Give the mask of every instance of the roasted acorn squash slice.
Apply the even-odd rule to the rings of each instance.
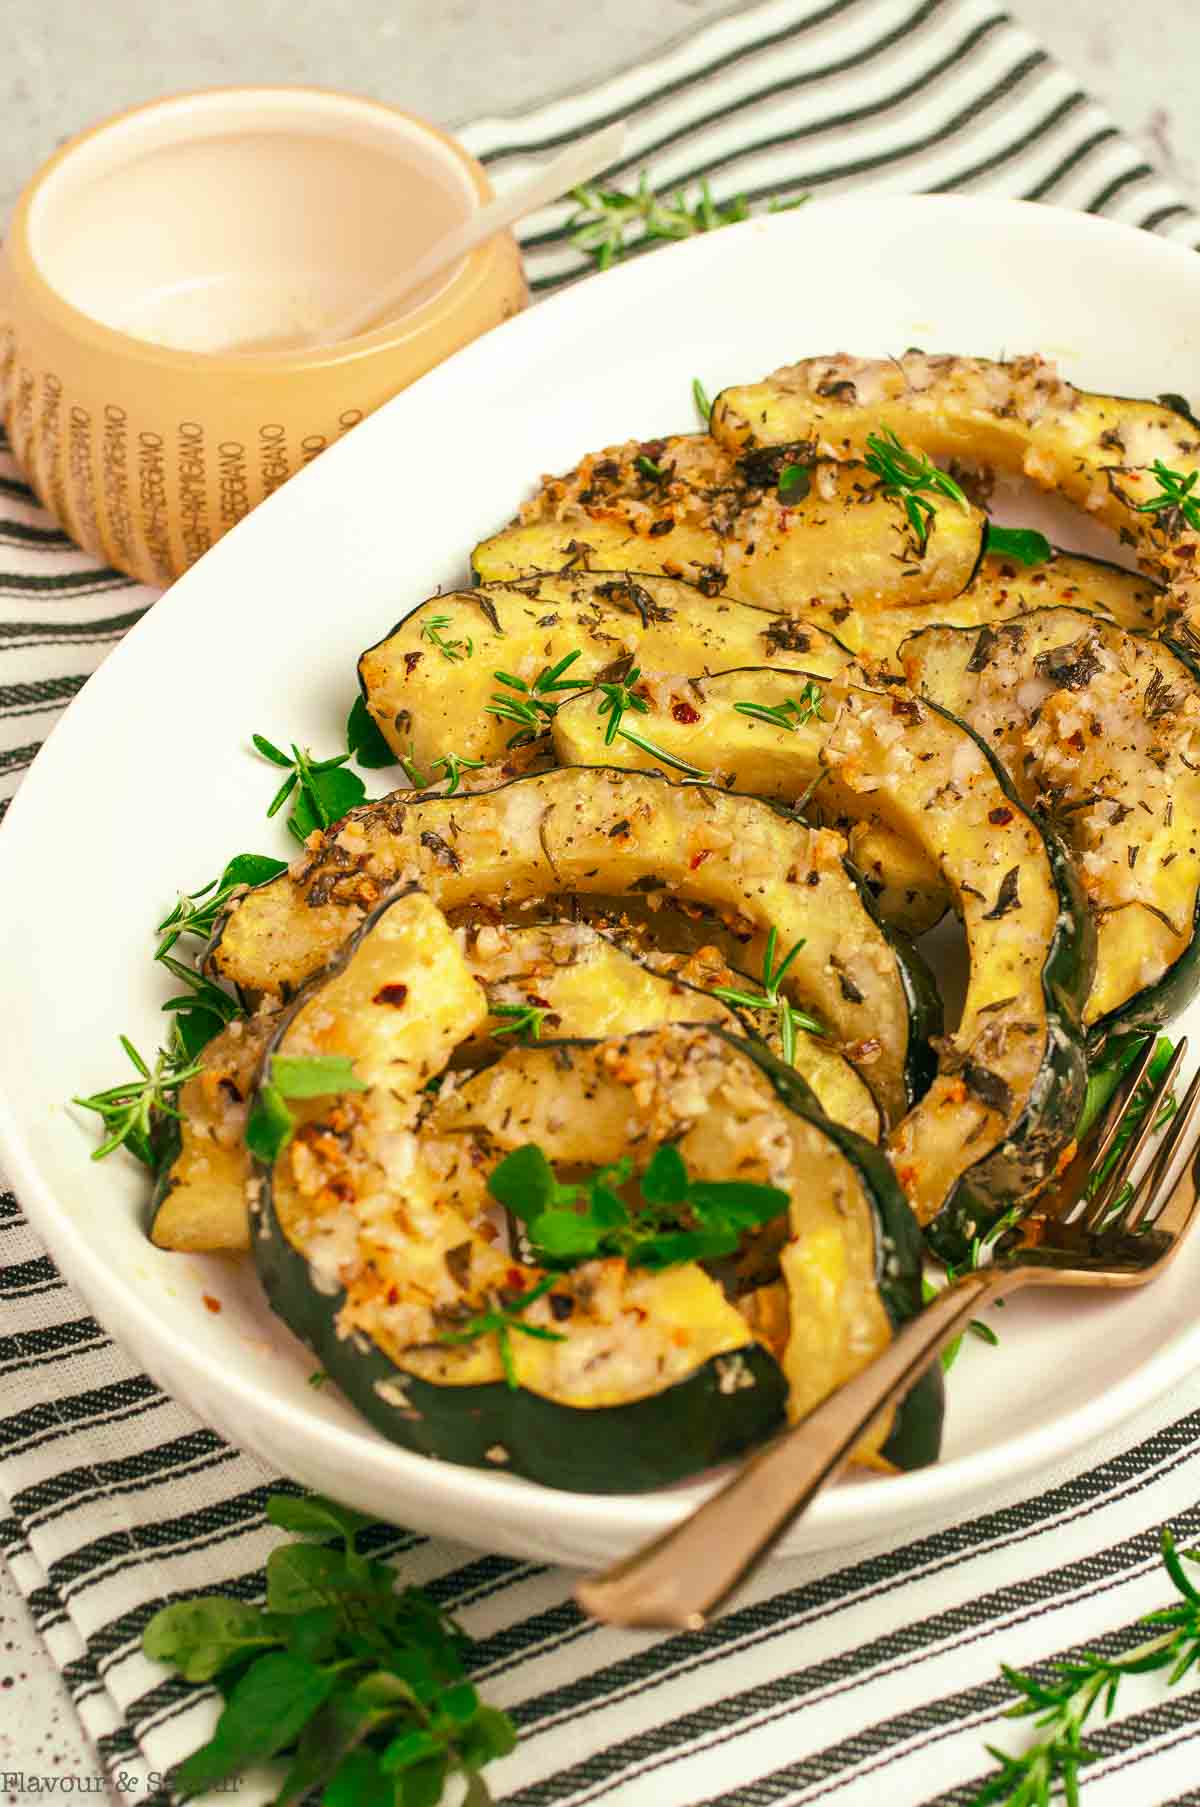
[[[928,1036],[936,1012],[923,965],[882,932],[845,861],[845,842],[831,831],[810,828],[779,806],[699,785],[678,787],[638,771],[561,769],[467,797],[415,797],[401,792],[355,811],[323,837],[300,869],[245,894],[218,925],[207,959],[210,970],[245,990],[284,996],[322,966],[384,893],[397,882],[418,881],[445,910],[483,898],[494,904],[572,892],[616,893],[655,890],[713,906],[751,931],[744,965],[759,969],[768,933],[774,928],[780,953],[803,943],[786,979],[789,993],[811,1010],[856,1064],[869,1051],[863,1074],[889,1121],[901,1115],[928,1077]]]
[[[744,1020],[735,1009],[712,994],[716,986],[753,993],[760,989],[753,980],[711,959],[639,958],[585,923],[549,923],[517,928],[481,923],[464,932],[464,954],[484,988],[492,1015],[483,1032],[460,1045],[457,1058],[470,1068],[496,1058],[513,1045],[509,1037],[518,1018],[496,1015],[497,1008],[511,1012],[531,1008],[537,1012],[537,1038],[605,1038],[671,1023],[715,1023],[740,1034],[765,1032],[768,1022],[758,1012]],[[873,1143],[881,1137],[880,1113],[869,1089],[846,1058],[827,1039],[798,1030],[793,1065],[811,1088],[822,1111]]]
[[[800,1415],[888,1343],[893,1323],[919,1309],[919,1240],[884,1159],[850,1132],[827,1127],[793,1073],[776,1082],[770,1060],[707,1028],[666,1028],[614,1042],[517,1051],[500,1064],[523,1074],[526,1113],[549,1160],[599,1163],[675,1140],[694,1177],[759,1176],[791,1193],[787,1273],[790,1325],[783,1372],[715,1282],[691,1262],[653,1273],[609,1257],[560,1273],[523,1319],[542,1336],[509,1335],[505,1352],[493,1330],[462,1339],[462,1327],[498,1301],[517,1301],[550,1275],[512,1260],[490,1226],[483,1179],[498,1148],[418,1128],[425,1077],[447,1059],[458,1036],[481,1022],[484,1000],[439,912],[415,891],[378,910],[284,1014],[271,1052],[298,1058],[337,1051],[368,1089],[293,1105],[297,1133],[270,1168],[258,1168],[252,1217],[255,1260],[272,1308],[314,1349],[326,1370],[380,1431],[411,1449],[582,1491],[632,1491],[667,1484],[739,1452],[773,1428],[787,1402]],[[884,1449],[891,1460],[931,1460],[932,1398],[925,1413],[926,1447],[910,1427]],[[879,1449],[885,1427],[876,1427],[862,1453]],[[561,1108],[579,1090],[582,1108]]]
[[[705,433],[643,443],[629,442],[586,457],[565,477],[547,479],[518,522],[477,546],[471,563],[485,584],[535,570],[556,570],[572,556],[598,568],[662,571],[791,614],[804,614],[810,601],[876,607],[953,597],[971,580],[981,554],[986,517],[972,505],[943,508],[924,545],[917,545],[903,506],[866,467],[816,462],[811,444],[745,456],[727,452]]]
[[[588,682],[625,658],[684,676],[744,663],[768,662],[786,624],[775,615],[661,576],[634,576],[624,571],[590,572],[579,569],[430,598],[359,657],[359,681],[369,711],[397,756],[410,756],[421,771],[450,750],[468,759],[500,760],[514,734],[514,721],[488,712],[496,697],[519,701],[522,692],[502,681],[505,675],[529,686],[568,655],[576,655],[563,675],[573,683]],[[816,626],[806,636],[805,660],[811,670],[835,672],[849,656],[833,636]]]
[[[1094,967],[1094,931],[1062,847],[1024,809],[997,762],[974,732],[943,711],[896,689],[872,691],[840,680],[821,686],[821,715],[801,676],[743,671],[703,680],[695,686],[698,719],[684,728],[649,695],[637,731],[663,751],[716,767],[747,788],[795,794],[826,773],[833,809],[877,818],[918,846],[944,877],[966,928],[971,975],[960,1026],[944,1046],[940,1074],[929,1092],[893,1131],[888,1144],[920,1221],[936,1224],[937,1245],[950,1249],[1045,1181],[1074,1131],[1086,1076],[1079,1017]],[[553,724],[560,756],[576,761],[601,756],[605,723],[594,691],[565,704]],[[738,703],[782,713],[780,722],[741,712]],[[789,715],[780,709],[789,697],[808,700]],[[634,755],[652,765],[652,755],[634,748]]]
[[[887,425],[905,442],[943,460],[958,459],[1027,477],[1044,489],[1055,491],[1136,546],[1143,569],[1169,586],[1168,602],[1192,634],[1200,634],[1200,535],[1183,509],[1169,502],[1151,466],[1158,462],[1185,477],[1200,468],[1200,427],[1178,397],[1141,400],[1079,391],[1059,376],[1053,364],[1035,355],[1004,362],[910,351],[895,359],[863,359],[842,355],[808,359],[779,370],[761,383],[726,389],[713,405],[710,430],[735,456],[810,438],[820,455],[855,460],[863,455],[867,434]]]
[[[1006,767],[1026,806],[1042,812],[1057,826],[1072,857],[1097,925],[1097,969],[1083,1017],[1097,1039],[1111,1030],[1157,1025],[1186,1004],[1200,986],[1197,912],[1200,907],[1200,686],[1190,665],[1169,645],[1070,609],[1056,608],[988,629],[931,627],[904,642],[900,654],[912,686],[968,721]]]

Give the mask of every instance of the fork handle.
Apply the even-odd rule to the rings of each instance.
[[[578,1583],[575,1597],[588,1614],[618,1626],[699,1630],[714,1607],[755,1568],[786,1528],[846,1462],[859,1439],[881,1413],[898,1402],[946,1343],[962,1331],[980,1308],[1014,1287],[1015,1274],[993,1270],[969,1273],[944,1290],[899,1332],[883,1355],[832,1394],[804,1419],[781,1433],[746,1462],[735,1476],[681,1522],[608,1570]]]

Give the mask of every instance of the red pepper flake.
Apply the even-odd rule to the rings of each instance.
[[[388,1005],[399,1008],[406,1003],[409,989],[406,984],[399,982],[393,982],[384,985],[375,993],[372,1002],[378,1005]]]
[[[674,720],[685,725],[691,725],[699,720],[699,712],[689,703],[682,699],[677,698],[672,700],[671,713]]]
[[[992,824],[998,826],[1006,825],[1013,820],[1013,811],[1006,807],[997,807],[989,812],[988,820]]]
[[[694,871],[700,867],[707,859],[711,857],[712,849],[701,849],[692,855],[689,861],[689,869]]]
[[[215,1314],[220,1313],[222,1306],[220,1301],[208,1293],[202,1295],[203,1302],[207,1310]]]
[[[526,1274],[518,1267],[511,1267],[507,1270],[506,1279],[508,1288],[523,1294],[525,1287]]]

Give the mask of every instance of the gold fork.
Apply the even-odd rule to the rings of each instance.
[[[1165,1183],[1189,1131],[1200,1093],[1200,1071],[1196,1074],[1145,1172],[1131,1185],[1130,1176],[1156,1130],[1187,1049],[1182,1039],[1161,1079],[1149,1089],[1143,1119],[1100,1186],[1088,1195],[1088,1177],[1105,1163],[1151,1066],[1157,1040],[1154,1036],[1098,1127],[1024,1225],[1026,1241],[952,1283],[901,1330],[884,1354],[803,1419],[757,1451],[731,1480],[679,1524],[605,1572],[580,1582],[575,1595],[584,1610],[601,1621],[621,1626],[700,1630],[707,1616],[756,1567],[786,1528],[845,1463],[860,1437],[882,1412],[896,1405],[945,1344],[961,1333],[982,1309],[1025,1285],[1132,1288],[1154,1279],[1177,1253],[1196,1214],[1200,1167],[1197,1139],[1187,1140],[1184,1168],[1169,1194]]]

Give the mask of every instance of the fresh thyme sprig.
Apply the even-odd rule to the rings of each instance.
[[[939,495],[954,501],[965,511],[969,509],[968,499],[956,481],[934,465],[924,453],[906,448],[891,428],[883,427],[880,432],[867,434],[865,466],[881,479],[885,494],[901,499],[918,553],[925,552],[932,521],[937,511],[929,495]]]
[[[778,706],[769,706],[751,702],[736,702],[733,706],[735,711],[753,719],[760,720],[790,732],[796,732],[799,727],[814,719],[820,719],[824,696],[823,687],[814,681],[806,683],[797,698],[787,698]]]
[[[502,1367],[507,1385],[514,1390],[519,1386],[510,1340],[514,1332],[536,1340],[551,1341],[565,1341],[565,1334],[525,1322],[523,1313],[556,1285],[557,1276],[551,1273],[526,1293],[498,1295],[487,1309],[466,1321],[459,1330],[439,1333],[438,1341],[448,1345],[460,1345],[472,1342],[485,1335],[495,1332]]]
[[[212,933],[218,917],[232,893],[244,884],[252,886],[265,882],[286,870],[286,863],[258,854],[239,854],[229,861],[219,877],[194,892],[179,895],[175,906],[158,924],[155,932],[162,938],[154,958],[161,960],[185,934],[207,942]]]
[[[1077,1660],[1052,1663],[1045,1679],[1003,1665],[1001,1672],[1020,1697],[1006,1716],[1033,1719],[1038,1735],[1025,1750],[1016,1754],[986,1746],[999,1767],[976,1797],[971,1807],[1048,1807],[1060,1788],[1067,1807],[1079,1807],[1080,1770],[1098,1755],[1082,1743],[1085,1725],[1098,1706],[1108,1718],[1113,1712],[1121,1680],[1128,1675],[1167,1670],[1167,1686],[1177,1685],[1200,1660],[1200,1592],[1186,1571],[1169,1529],[1163,1528],[1161,1542],[1163,1562],[1180,1598],[1178,1605],[1147,1615],[1140,1623],[1163,1628],[1141,1644],[1113,1658],[1086,1651]],[[1192,1550],[1181,1553],[1189,1562],[1200,1563],[1200,1552]]]
[[[559,704],[549,699],[557,693],[588,688],[588,680],[564,678],[563,674],[581,655],[578,648],[540,673],[530,685],[515,675],[498,670],[493,673],[494,678],[512,694],[493,693],[485,710],[499,719],[517,723],[520,731],[507,742],[510,747],[531,738],[553,720]]]
[[[451,625],[452,617],[444,614],[432,616],[423,621],[420,630],[420,637],[436,648],[449,662],[458,662],[473,655],[473,642],[469,637],[446,639],[443,630]]]
[[[497,1038],[508,1036],[523,1040],[539,1040],[545,1018],[552,1014],[551,1006],[532,1003],[517,1005],[498,1003],[489,1006],[491,1016],[507,1019],[501,1026],[492,1029],[492,1035]]]
[[[572,246],[591,255],[600,269],[606,269],[618,258],[654,240],[679,240],[739,222],[752,216],[750,204],[742,194],[727,203],[717,203],[707,180],[701,181],[694,199],[681,189],[661,200],[650,188],[646,171],[642,171],[634,193],[590,184],[571,190],[578,209],[568,222]],[[775,197],[767,203],[767,212],[790,211],[806,202],[807,194],[784,200]],[[625,235],[635,228],[641,229],[630,244]]]
[[[541,1147],[530,1142],[513,1151],[496,1166],[488,1182],[493,1195],[524,1227],[537,1259],[565,1267],[607,1255],[623,1257],[629,1265],[659,1269],[685,1261],[721,1258],[736,1251],[745,1232],[773,1219],[788,1207],[788,1194],[780,1188],[741,1181],[704,1181],[691,1178],[679,1150],[671,1143],[656,1148],[638,1182],[642,1204],[631,1208],[616,1189],[633,1180],[633,1162],[628,1156],[571,1185],[559,1182]]]
[[[463,1671],[467,1638],[429,1595],[414,1587],[400,1589],[393,1567],[359,1553],[356,1540],[369,1521],[327,1499],[273,1494],[265,1507],[271,1524],[316,1542],[281,1543],[267,1559],[265,1609],[231,1596],[211,1595],[176,1600],[153,1615],[142,1637],[146,1657],[176,1669],[187,1683],[218,1682],[226,1701],[212,1736],[170,1776],[171,1792],[183,1799],[224,1786],[247,1769],[284,1754],[289,1762],[273,1807],[295,1807],[301,1800],[319,1798],[329,1807],[437,1807],[448,1778],[466,1779],[463,1807],[492,1807],[480,1770],[515,1747],[516,1731],[507,1715],[483,1703]]]
[[[123,1034],[117,1039],[139,1076],[93,1095],[73,1097],[72,1102],[99,1115],[107,1133],[104,1142],[92,1152],[91,1160],[101,1160],[122,1146],[153,1171],[159,1165],[155,1148],[155,1120],[160,1117],[179,1117],[176,1105],[179,1089],[200,1071],[199,1063],[189,1057],[176,1035],[157,1054],[152,1069],[129,1039]]]
[[[349,752],[321,761],[314,761],[308,751],[293,743],[290,756],[256,732],[251,738],[255,748],[265,759],[289,772],[267,809],[268,818],[273,817],[295,793],[295,801],[286,823],[289,831],[302,845],[315,829],[325,830],[365,799],[365,785],[357,775],[344,769],[351,756]]]
[[[1172,469],[1156,458],[1149,468],[1160,486],[1158,494],[1135,506],[1135,512],[1151,514],[1173,514],[1176,521],[1164,523],[1170,531],[1177,529],[1177,524],[1181,521],[1194,530],[1200,531],[1200,495],[1193,493],[1200,475],[1200,471],[1193,471],[1185,475]]]
[[[754,993],[730,987],[713,987],[713,995],[732,1005],[756,1011],[768,1010],[776,1014],[783,1060],[791,1067],[795,1061],[797,1029],[822,1037],[825,1032],[821,1024],[809,1014],[796,1008],[782,993],[780,987],[788,970],[805,944],[802,938],[776,963],[777,928],[772,927],[768,933],[762,967],[762,992]]]
[[[689,776],[702,778],[708,776],[705,771],[665,751],[623,721],[625,714],[630,711],[641,715],[649,712],[649,705],[634,688],[641,675],[640,668],[634,666],[621,681],[601,682],[597,687],[602,696],[597,710],[602,718],[607,717],[604,739],[605,746],[611,746],[617,738],[623,739],[662,763]]]

